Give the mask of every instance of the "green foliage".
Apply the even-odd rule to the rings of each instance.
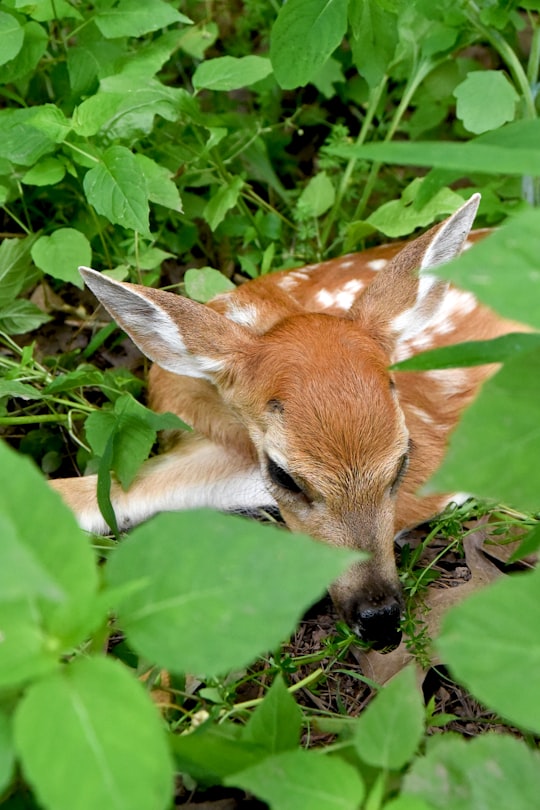
[[[538,212],[527,205],[540,203],[540,126],[536,107],[540,45],[537,4],[358,0],[289,0],[285,5],[244,0],[237,16],[226,5],[134,0],[5,2],[0,2],[0,202],[5,237],[0,246],[0,426],[48,472],[63,463],[64,440],[80,465],[98,472],[100,501],[106,520],[116,527],[108,493],[112,474],[127,488],[162,431],[186,428],[172,415],[157,415],[136,401],[143,383],[124,369],[103,369],[120,341],[116,328],[99,320],[87,348],[48,352],[45,333],[13,339],[61,316],[75,333],[86,330],[90,300],[81,296],[77,265],[93,263],[116,278],[176,287],[200,302],[231,288],[231,280],[327,258],[389,236],[405,236],[452,211],[475,190],[483,192],[480,225],[511,219],[501,230],[440,272],[502,313],[538,329]],[[344,567],[348,556],[275,530],[205,513],[165,515],[139,528],[118,548],[104,539],[106,558],[99,566],[84,534],[30,464],[2,445],[0,510],[0,800],[19,807],[30,791],[45,810],[172,807],[172,767],[202,785],[226,784],[249,790],[273,808],[386,808],[395,809],[534,807],[538,793],[538,756],[526,734],[540,732],[539,702],[533,674],[538,668],[537,574],[508,578],[449,613],[437,646],[454,675],[491,709],[525,732],[525,741],[501,733],[466,742],[446,733],[426,738],[422,701],[410,668],[383,689],[359,718],[337,719],[337,743],[302,749],[314,718],[298,706],[286,678],[290,661],[279,652],[268,654],[256,699],[241,699],[246,663],[280,645],[306,607]],[[504,362],[460,424],[435,483],[538,511],[538,335],[518,335],[451,348],[400,365],[400,370]],[[179,701],[160,718],[149,694],[163,665],[173,673],[169,696]],[[538,529],[533,528],[518,554],[538,547]],[[128,641],[101,654],[118,630]],[[336,661],[352,639],[335,641]]]

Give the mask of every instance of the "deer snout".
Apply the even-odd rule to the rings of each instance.
[[[374,596],[365,596],[353,601],[347,608],[345,612],[347,622],[362,640],[371,644],[374,649],[379,650],[389,647],[394,648],[400,643],[402,634],[400,628],[400,621],[402,613],[402,603],[398,594],[379,594]]]

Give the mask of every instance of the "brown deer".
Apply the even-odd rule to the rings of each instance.
[[[397,642],[402,603],[393,545],[396,534],[438,514],[456,495],[421,496],[416,493],[442,462],[449,434],[485,379],[496,370],[491,366],[420,372],[390,372],[389,365],[424,350],[473,339],[486,339],[526,328],[499,317],[467,293],[442,282],[428,271],[456,256],[465,245],[480,199],[476,194],[452,216],[409,244],[385,246],[287,272],[278,272],[253,280],[203,305],[171,293],[112,280],[91,269],[80,268],[87,285],[148,358],[155,362],[149,379],[150,405],[157,411],[173,411],[192,427],[170,450],[146,462],[128,492],[113,482],[111,497],[119,525],[125,529],[161,511],[208,507],[233,511],[277,507],[288,527],[335,546],[366,550],[371,558],[355,565],[331,585],[330,592],[339,612],[359,636],[381,647]],[[52,481],[85,529],[101,532],[107,529],[96,502],[96,476]]]

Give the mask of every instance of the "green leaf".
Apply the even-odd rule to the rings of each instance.
[[[514,810],[529,810],[536,805],[540,789],[540,757],[538,753],[529,749],[525,742],[500,734],[493,733],[481,735],[469,741],[455,736],[436,737],[437,744],[430,747],[425,757],[418,758],[405,778],[403,792],[427,800],[434,810],[448,810],[453,807],[462,810],[500,810],[504,807]],[[517,693],[515,680],[511,688],[511,694]],[[523,671],[518,682],[523,683]],[[476,649],[473,657],[478,658]]]
[[[402,794],[400,796],[384,804],[384,810],[435,810],[434,806],[426,802],[422,799],[418,797]]]
[[[24,38],[22,47],[14,58],[0,67],[0,83],[5,84],[9,84],[22,78],[34,71],[45,52],[48,44],[48,36],[43,27],[36,22],[31,21],[23,26]]]
[[[299,212],[305,213],[309,216],[314,217],[319,217],[332,207],[335,199],[335,190],[333,185],[326,172],[322,171],[310,179],[307,185],[303,190],[298,201],[298,206]]]
[[[523,677],[523,673],[535,672],[540,665],[540,645],[538,631],[540,624],[540,603],[538,596],[540,585],[540,569],[529,573],[506,577],[467,599],[464,603],[453,608],[444,618],[437,646],[456,677],[481,701],[511,722],[526,730],[540,733],[540,696],[536,679]]]
[[[42,393],[37,388],[17,380],[0,380],[0,400],[9,397],[17,397],[26,400],[42,399]]]
[[[464,81],[456,87],[453,94],[457,98],[456,115],[470,132],[478,134],[495,129],[514,119],[519,96],[502,71],[488,70],[482,70],[469,73]]]
[[[205,89],[220,91],[229,91],[249,86],[265,78],[272,73],[272,66],[269,59],[261,56],[249,55],[250,56],[238,57],[224,56],[202,62],[197,68],[193,76],[193,85],[196,90]]]
[[[302,711],[286,687],[283,678],[279,675],[275,680],[262,702],[253,713],[243,731],[242,739],[260,746],[271,754],[275,754],[296,748],[299,744],[302,725]]]
[[[358,771],[351,765],[336,757],[332,758],[311,750],[297,750],[284,752],[267,758],[262,762],[226,779],[224,783],[248,790],[269,804],[273,810],[298,810],[303,807],[312,810],[358,810],[364,795],[364,786]]]
[[[186,294],[192,299],[204,303],[221,293],[227,292],[235,288],[234,284],[220,272],[210,267],[205,267],[201,268],[192,268],[186,271],[184,278],[185,288]]]
[[[512,553],[508,561],[511,564],[525,557],[538,551],[540,547],[540,525],[538,525],[533,529],[524,537],[516,551]]]
[[[0,596],[0,603],[5,598],[0,607],[3,642],[0,646],[0,683],[16,684],[37,669],[50,667],[66,645],[80,642],[95,620],[90,614],[97,586],[97,575],[93,553],[85,537],[78,527],[72,513],[62,504],[58,495],[52,491],[28,459],[20,456],[5,445],[0,444],[0,467],[4,472],[0,498],[0,511],[7,540],[0,548],[0,569],[10,576],[11,582],[4,581]],[[30,492],[32,508],[27,507]]]
[[[143,406],[129,394],[123,394],[116,399],[113,410],[94,411],[86,420],[85,427],[89,443],[96,455],[102,456],[105,452],[109,439],[113,440],[111,468],[116,474],[125,490],[130,486],[141,464],[147,457],[156,439],[157,431],[168,429],[183,429],[187,427],[180,419],[171,413],[157,414]]]
[[[396,15],[384,9],[377,0],[356,0],[349,4],[349,17],[351,32],[350,39],[354,62],[359,72],[372,88],[378,86],[382,80],[394,55],[398,39]]]
[[[227,212],[236,205],[239,196],[245,181],[240,177],[235,177],[228,184],[224,185],[210,198],[203,211],[203,216],[208,223],[213,232],[224,219]]]
[[[23,334],[36,329],[43,324],[51,320],[50,316],[46,314],[31,302],[20,299],[0,307],[0,330],[8,334]]]
[[[82,289],[84,284],[77,268],[82,265],[91,266],[92,252],[90,244],[86,236],[78,230],[71,228],[59,228],[50,236],[40,236],[32,247],[31,254],[35,263],[41,270],[55,278],[70,282]]]
[[[17,19],[10,14],[0,11],[0,38],[2,42],[2,47],[0,50],[0,66],[15,58],[22,48],[24,37],[24,31]]]
[[[21,239],[4,239],[0,246],[0,309],[14,300],[21,291],[34,280],[35,274],[31,262],[31,250],[36,238],[32,236]]]
[[[457,285],[475,293],[481,301],[489,305],[503,316],[529,324],[540,330],[540,309],[537,304],[540,294],[540,274],[538,270],[538,257],[540,253],[540,210],[533,209],[523,211],[497,231],[452,262],[436,270],[437,275],[450,280]]]
[[[540,175],[540,119],[509,124],[501,129],[468,142],[408,142],[376,143],[365,145],[339,145],[328,147],[328,153],[348,159],[355,157],[380,162],[408,165],[431,166],[455,170],[464,174],[470,172],[484,172],[488,174],[505,174]]]
[[[442,347],[438,349],[426,351],[393,365],[392,368],[400,371],[411,370],[427,371],[425,370],[465,367],[502,362],[521,352],[525,352],[540,346],[540,335],[533,333],[511,333],[490,340],[480,341],[474,341]]]
[[[126,598],[119,608],[120,621],[133,648],[161,666],[178,672],[203,672],[210,675],[245,666],[264,650],[273,649],[290,632],[306,607],[316,599],[327,585],[357,557],[357,553],[334,549],[301,536],[291,538],[273,527],[256,525],[239,518],[202,511],[160,515],[134,530],[127,540],[114,551],[107,568],[108,582],[115,587],[134,581],[140,582],[140,589]]]
[[[540,447],[540,435],[537,404],[540,400],[540,348],[511,357],[496,374],[484,384],[479,396],[464,413],[458,426],[451,435],[448,452],[442,466],[429,481],[425,491],[465,491],[483,498],[492,498],[526,511],[537,511],[540,506],[539,477],[536,473]]]
[[[79,20],[83,20],[82,16],[77,9],[72,6],[67,0],[36,0],[30,5],[24,0],[15,3],[17,8],[22,7],[32,18],[40,22],[47,22],[53,20],[57,20],[71,18]]]
[[[93,366],[89,365],[82,365],[73,371],[59,375],[43,389],[43,393],[47,395],[62,393],[86,386],[100,386],[104,381],[104,377],[103,373]]]
[[[113,7],[106,8],[95,15],[94,20],[103,36],[110,39],[121,37],[138,37],[178,22],[191,23],[190,19],[178,11],[169,3],[162,0],[145,0],[144,5],[137,0],[122,0]]]
[[[417,177],[404,190],[400,199],[388,202],[382,205],[367,219],[368,223],[386,235],[393,238],[410,234],[417,228],[431,224],[435,219],[451,214],[463,204],[463,198],[448,188],[444,188],[437,192],[423,207],[419,208],[414,204],[417,196],[421,189],[423,180]]]
[[[173,173],[146,156],[138,154],[135,157],[138,165],[146,180],[148,193],[148,197],[150,201],[175,211],[182,212],[182,205],[178,189],[172,178]]]
[[[169,807],[172,796],[173,774],[163,726],[157,710],[139,682],[118,661],[96,657],[74,661],[58,673],[30,687],[17,709],[15,716],[15,741],[25,776],[43,806],[57,810],[94,810],[101,807],[117,810],[164,810]]]
[[[149,218],[148,195],[145,178],[141,173],[135,157],[125,146],[113,146],[104,152],[100,164],[88,171],[84,178],[84,188],[89,203],[112,223],[147,234],[149,233]]]
[[[201,783],[214,785],[222,782],[224,778],[257,763],[267,756],[266,749],[241,739],[241,727],[231,723],[221,723],[217,725],[209,722],[187,735],[172,736],[171,745],[178,769],[183,773],[187,773],[194,779]]]
[[[44,158],[37,162],[31,169],[26,172],[22,178],[22,182],[28,185],[42,186],[53,185],[61,181],[65,175],[65,166],[61,161],[55,158]]]
[[[396,770],[401,768],[412,759],[423,736],[425,712],[424,704],[416,682],[414,667],[408,667],[398,674],[374,698],[358,719],[353,739],[358,754],[367,764],[387,770]]]
[[[25,166],[35,164],[41,157],[54,149],[54,139],[50,138],[46,133],[34,127],[31,123],[35,112],[31,109],[8,109],[0,110],[0,157],[8,159],[13,163]]]
[[[15,753],[12,738],[11,724],[10,718],[0,710],[0,794],[3,794],[11,781],[14,772],[15,760]]]
[[[277,81],[284,90],[306,85],[319,70],[341,42],[346,32],[348,0],[289,0],[281,8],[271,32],[270,57]]]

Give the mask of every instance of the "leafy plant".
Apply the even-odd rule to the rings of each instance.
[[[537,2],[355,0],[290,0],[284,5],[245,0],[238,15],[232,5],[129,0],[5,2],[0,3],[0,204],[4,213],[0,251],[0,423],[9,440],[51,472],[63,463],[63,448],[75,448],[79,466],[99,471],[102,509],[114,526],[106,489],[112,471],[127,487],[162,429],[179,427],[173,416],[157,416],[135,400],[144,386],[136,375],[110,365],[121,338],[114,326],[98,319],[91,338],[60,353],[48,350],[47,329],[87,330],[92,305],[84,293],[76,265],[92,263],[117,278],[178,289],[203,302],[242,279],[342,253],[389,236],[407,235],[456,209],[463,196],[482,190],[481,222],[493,225],[510,216],[504,227],[441,272],[508,317],[538,328],[538,210],[540,159],[537,103],[540,39]],[[300,709],[293,693],[319,684],[353,644],[351,635],[337,635],[308,663],[316,668],[294,686],[288,679],[299,663],[279,648],[303,611],[350,561],[350,556],[237,519],[203,513],[161,516],[132,532],[119,546],[100,540],[106,560],[99,564],[74,520],[28,462],[1,446],[0,463],[5,478],[0,496],[0,798],[19,807],[29,793],[47,810],[172,807],[174,770],[189,784],[236,786],[251,791],[274,808],[369,808],[532,807],[538,794],[538,752],[529,734],[540,734],[540,709],[534,677],[538,654],[537,573],[508,577],[449,612],[436,647],[457,678],[491,709],[523,731],[523,739],[490,733],[470,742],[432,730],[448,720],[424,705],[411,668],[378,692],[360,717],[327,716]],[[414,359],[416,369],[503,361],[454,436],[450,452],[433,485],[472,491],[534,513],[538,508],[537,388],[538,336],[533,332]],[[521,553],[539,546],[537,522],[529,517],[518,524],[528,531]],[[334,736],[315,749],[304,750],[313,726]],[[404,576],[419,586],[414,556]],[[245,669],[258,655],[265,655],[262,671]],[[255,683],[258,696],[245,699],[240,690]],[[433,655],[429,638],[422,638],[422,657]],[[162,718],[148,695],[161,695]]]

